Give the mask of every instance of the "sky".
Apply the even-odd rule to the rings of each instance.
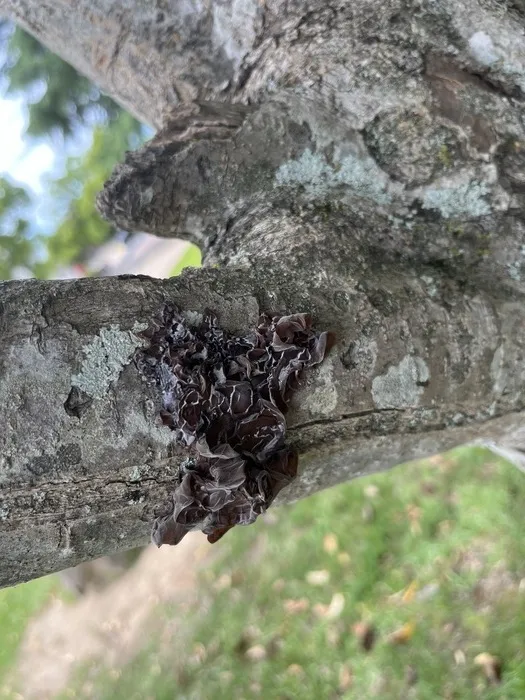
[[[56,164],[56,156],[50,144],[44,142],[28,144],[24,144],[23,135],[26,119],[25,109],[23,99],[0,99],[0,175],[9,175],[12,180],[26,183],[36,195],[43,193],[42,176],[51,171]]]
[[[69,139],[66,145],[63,141],[53,143],[52,138],[27,138],[24,143],[24,134],[28,118],[26,104],[23,97],[7,98],[0,96],[0,176],[7,176],[15,185],[21,182],[32,197],[32,202],[29,235],[41,234],[48,235],[53,233],[61,218],[62,211],[56,201],[49,202],[49,185],[46,186],[46,177],[51,175],[54,180],[64,174],[68,156],[76,156],[85,152],[91,143],[92,131],[89,127],[78,127],[75,131],[74,137]]]
[[[39,139],[29,138],[24,142],[27,113],[24,98],[4,98],[0,97],[0,176],[7,176],[14,184],[22,183],[31,190],[32,197],[30,234],[51,234],[58,223],[56,203],[49,202],[49,188],[46,184],[46,176],[55,177],[63,171],[68,156],[81,154],[88,148],[91,141],[91,129],[82,127],[77,128],[73,137],[66,145],[43,138]],[[130,250],[130,255],[121,263],[131,268],[122,271],[148,274],[169,273],[185,250],[185,244],[181,247],[181,242],[170,241],[167,251],[151,244],[144,233],[138,240],[144,250]],[[28,272],[24,267],[12,272],[15,277],[26,277]],[[66,276],[62,269],[59,276]],[[104,260],[107,265],[112,260]],[[142,258],[148,258],[146,263]],[[117,269],[115,275],[121,270]]]

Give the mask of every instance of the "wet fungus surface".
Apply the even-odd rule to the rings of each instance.
[[[169,500],[156,509],[152,537],[156,545],[179,543],[188,531],[200,528],[213,543],[234,526],[253,523],[268,507],[281,489],[292,481],[297,473],[297,454],[285,443],[287,404],[303,370],[321,362],[326,352],[329,334],[312,330],[310,316],[302,313],[285,316],[261,315],[257,328],[244,337],[236,337],[220,328],[215,315],[208,313],[196,323],[188,321],[176,308],[166,308],[161,322],[145,333],[149,340],[149,347],[138,351],[137,365],[144,376],[157,384],[162,396],[162,421],[174,432],[176,441],[189,449],[189,457],[180,465]]]

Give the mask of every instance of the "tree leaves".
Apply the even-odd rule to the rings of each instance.
[[[54,133],[65,137],[71,135],[78,126],[85,124],[93,124],[115,120],[121,112],[121,108],[110,98],[104,95],[86,78],[78,73],[73,67],[45,48],[32,36],[17,26],[10,36],[7,49],[7,59],[3,67],[8,79],[8,94],[13,95],[22,93],[28,97],[29,122],[27,129],[27,135],[40,137]]]
[[[102,93],[71,66],[49,51],[31,36],[18,27],[12,31],[7,23],[2,24],[2,35],[7,38],[7,52],[2,68],[8,95],[23,95],[28,113],[28,122],[25,133],[30,140],[48,138],[60,145],[59,158],[86,128],[93,130],[91,147],[81,156],[65,158],[65,173],[58,178],[52,176],[46,179],[43,196],[47,218],[59,222],[52,235],[45,235],[36,229],[33,210],[37,202],[24,187],[3,180],[0,185],[0,220],[3,231],[0,240],[0,275],[3,280],[18,274],[53,277],[58,269],[86,259],[93,248],[106,241],[115,231],[114,227],[102,219],[95,208],[95,197],[117,161],[122,158],[126,150],[139,144],[144,137],[142,125]]]
[[[23,188],[16,185],[6,178],[0,178],[0,278],[4,279],[11,276],[14,270],[16,276],[17,269],[27,266],[28,258],[32,250],[32,243],[25,235],[29,225],[27,217],[30,199],[26,192]]]

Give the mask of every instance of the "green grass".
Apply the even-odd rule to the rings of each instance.
[[[188,244],[187,248],[184,254],[175,266],[170,273],[170,277],[179,275],[184,268],[189,267],[200,267],[202,258],[200,249],[193,244]]]
[[[122,672],[108,676],[94,668],[83,669],[91,684],[90,697],[135,700],[253,698],[306,699],[351,698],[484,699],[521,699],[525,697],[525,591],[517,585],[525,576],[525,539],[523,533],[525,477],[511,466],[488,459],[484,450],[462,450],[432,463],[418,463],[326,491],[292,506],[273,510],[272,516],[246,528],[237,528],[226,536],[220,560],[203,574],[199,607],[185,615],[170,642],[165,632],[170,619],[182,616],[175,608],[159,611],[158,634]],[[490,683],[474,658],[484,651],[502,660],[502,683]],[[355,632],[355,624],[365,622],[374,628],[377,642],[369,652],[364,650]],[[390,635],[408,625],[405,643],[393,643]],[[311,571],[322,571],[326,583],[313,585]]]
[[[59,590],[58,578],[54,576],[46,576],[27,583],[0,590],[0,690],[4,686],[6,679],[15,659],[27,625],[31,619]]]

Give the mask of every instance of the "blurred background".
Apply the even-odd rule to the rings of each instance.
[[[522,527],[525,501],[525,478],[520,472],[481,449],[464,448],[326,491],[292,506],[277,508],[248,528],[236,528],[212,548],[200,533],[190,533],[177,548],[146,548],[84,564],[66,572],[0,591],[0,698],[116,698],[129,699],[312,698],[525,699],[525,540]],[[166,277],[200,264],[200,251],[187,243],[117,230],[97,215],[94,199],[117,161],[153,134],[75,71],[20,30],[0,22],[0,279],[53,278],[129,273]]]

